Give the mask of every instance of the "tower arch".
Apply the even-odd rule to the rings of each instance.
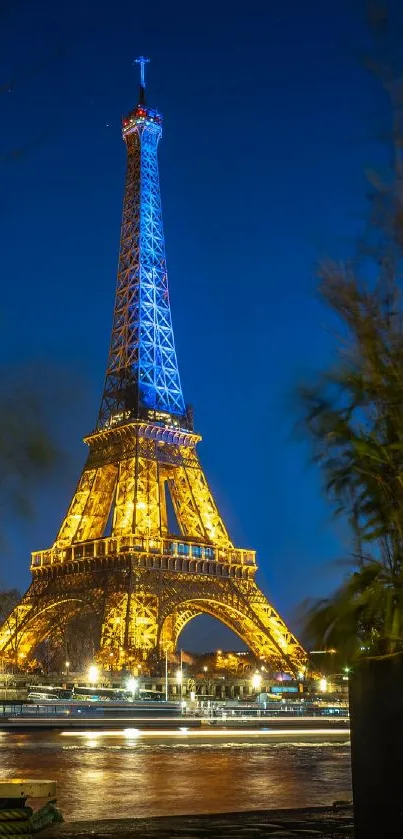
[[[161,626],[160,643],[162,651],[173,652],[176,648],[179,637],[186,625],[197,616],[204,614],[210,615],[235,633],[254,655],[270,663],[273,669],[283,669],[285,663],[293,671],[293,662],[291,657],[287,660],[291,652],[289,643],[280,635],[275,633],[275,624],[269,627],[264,619],[268,614],[261,610],[246,609],[242,601],[236,600],[231,592],[231,597],[219,596],[219,592],[214,596],[204,598],[201,592],[198,596],[183,601],[177,604],[172,612],[168,614]],[[275,619],[272,614],[271,620]]]

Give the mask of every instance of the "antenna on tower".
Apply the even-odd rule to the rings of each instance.
[[[133,63],[140,64],[140,88],[139,105],[146,105],[145,94],[145,65],[150,62],[150,59],[143,56],[137,57]]]

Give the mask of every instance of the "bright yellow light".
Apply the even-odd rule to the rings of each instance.
[[[326,678],[321,678],[319,681],[319,690],[324,693],[327,692],[328,685],[327,680]]]
[[[134,696],[137,689],[138,683],[138,682],[135,678],[131,677],[132,678],[129,678],[126,684],[126,686],[127,690],[131,692],[134,698]]]
[[[261,677],[260,673],[256,672],[252,677],[252,682],[251,680],[252,687],[253,689],[258,690],[260,689],[262,681],[262,677]]]
[[[99,669],[96,665],[92,665],[89,667],[88,674],[88,678],[90,683],[94,684],[98,681],[99,675]]]
[[[137,731],[133,729],[117,730],[102,730],[97,732],[79,731],[70,730],[60,732],[61,736],[85,738],[92,734],[98,737],[110,737],[115,738],[132,736],[142,738],[174,738],[183,736],[183,726],[176,729],[146,729]],[[283,737],[292,739],[299,735],[306,736],[311,740],[313,731],[312,727],[297,729],[274,729],[262,731],[262,729],[243,729],[231,730],[230,739],[254,737],[259,740]],[[229,738],[229,732],[226,728],[204,730],[188,728],[186,735],[197,739],[218,737]],[[346,727],[334,729],[324,728],[315,729],[315,735],[325,735],[330,738],[339,740],[341,736],[348,738],[349,732],[348,719],[342,719]],[[317,716],[311,719],[317,721]],[[178,722],[183,721],[178,718]]]
[[[126,728],[128,729],[124,729],[123,733],[125,737],[129,738],[129,739],[138,737],[140,733],[138,729],[132,728]]]
[[[179,686],[182,682],[183,675],[181,669],[178,669],[176,672],[176,681]]]

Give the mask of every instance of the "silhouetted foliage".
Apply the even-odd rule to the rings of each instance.
[[[12,514],[29,515],[32,510],[32,501],[33,487],[44,475],[54,469],[60,461],[61,453],[53,437],[49,422],[34,386],[30,386],[23,377],[19,386],[7,388],[0,398],[0,534],[1,532],[1,519],[4,523],[5,516]]]
[[[83,611],[68,619],[62,613],[55,615],[51,629],[47,638],[40,643],[33,651],[33,656],[44,673],[61,673],[65,671],[65,662],[69,661],[69,672],[85,671],[94,659],[95,651],[99,648],[101,627],[101,617],[91,612]]]
[[[21,594],[18,589],[13,588],[8,590],[0,590],[0,625],[2,624],[14,607],[19,601],[21,598]]]
[[[327,264],[320,269],[320,298],[337,317],[340,327],[337,357],[333,366],[321,373],[310,386],[301,388],[302,425],[313,445],[314,459],[322,471],[325,491],[334,506],[336,515],[348,516],[354,540],[352,559],[355,569],[331,598],[305,604],[307,642],[343,650],[350,657],[363,653],[380,654],[403,650],[403,311],[401,293],[403,257],[403,164],[401,151],[403,135],[403,87],[401,83],[391,84],[389,74],[387,86],[393,112],[393,169],[388,179],[371,176],[369,225],[357,257],[349,264]],[[381,21],[384,28],[385,18],[382,11]]]

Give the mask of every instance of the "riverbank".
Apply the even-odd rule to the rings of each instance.
[[[279,810],[223,813],[219,814],[145,818],[137,819],[114,819],[99,821],[81,821],[52,826],[40,834],[41,839],[109,839],[171,839],[175,837],[184,839],[260,839],[267,837],[305,837],[333,839],[353,839],[353,821],[352,806],[342,806]]]

